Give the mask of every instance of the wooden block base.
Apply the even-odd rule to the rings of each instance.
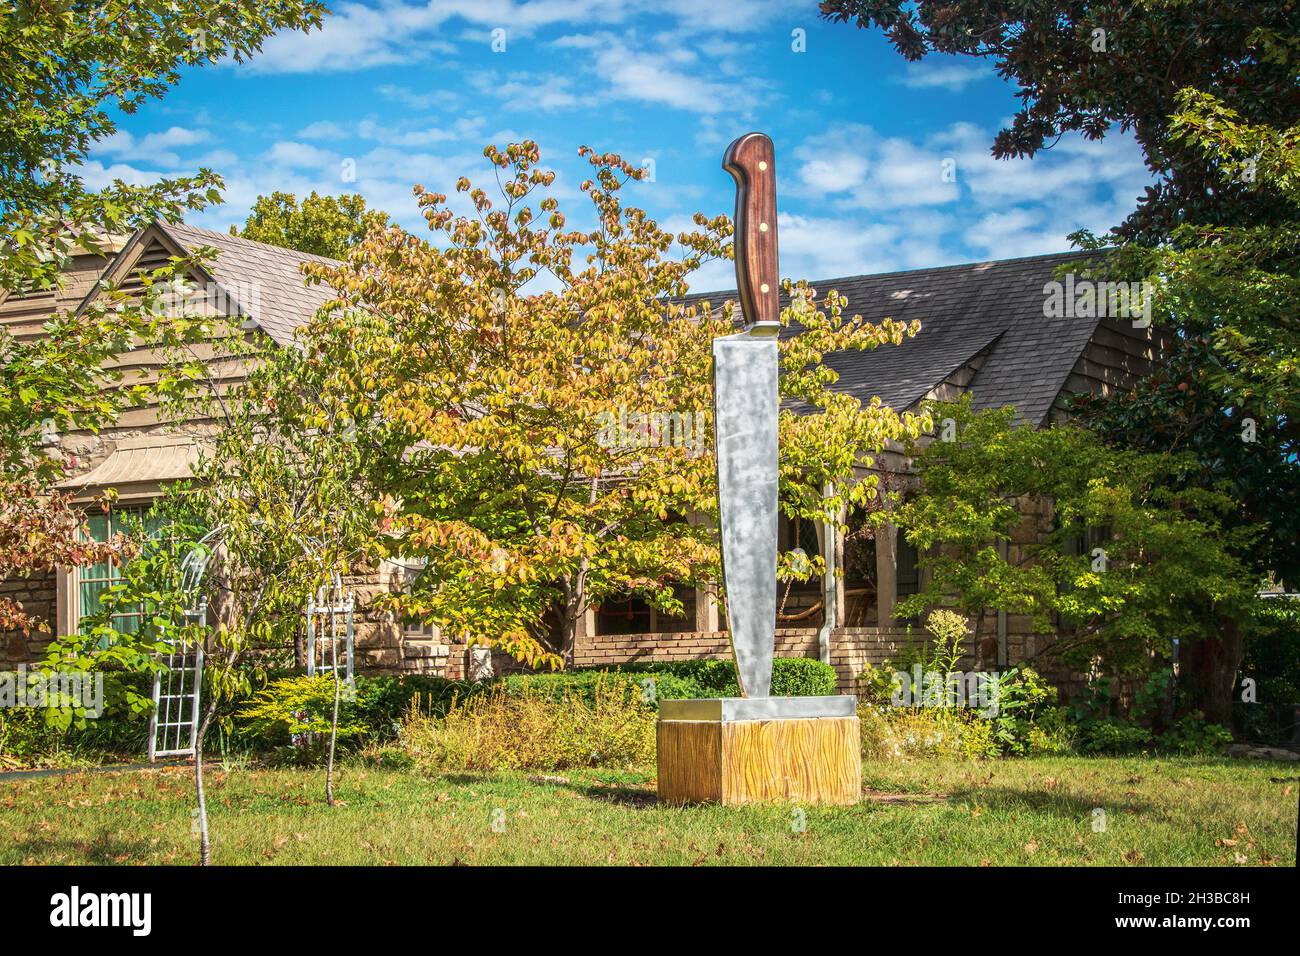
[[[757,720],[660,720],[657,725],[658,797],[662,803],[716,802],[729,805],[773,801],[796,803],[850,805],[858,802],[861,792],[861,761],[858,717],[780,718]]]

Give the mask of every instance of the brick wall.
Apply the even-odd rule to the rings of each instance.
[[[575,653],[575,665],[579,667],[608,666],[636,662],[663,662],[730,657],[731,651],[727,631],[712,632],[680,632],[592,636],[581,639]],[[817,628],[784,628],[776,632],[776,655],[782,657],[818,657]]]
[[[608,666],[634,662],[667,662],[683,660],[728,658],[731,654],[726,632],[683,632],[674,633],[622,635],[601,635],[584,639],[579,646],[575,661],[579,667]],[[837,673],[840,693],[853,693],[856,688],[856,678],[867,663],[881,664],[899,653],[907,636],[906,631],[900,628],[855,627],[838,629],[832,633],[831,662]],[[776,657],[820,657],[817,628],[787,628],[776,632]]]
[[[896,627],[852,627],[838,629],[833,632],[831,644],[831,663],[837,674],[837,689],[842,693],[855,693],[857,689],[857,677],[867,664],[880,665],[898,656],[908,641],[908,634],[905,629]]]

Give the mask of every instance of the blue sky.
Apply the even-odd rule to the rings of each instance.
[[[582,222],[580,144],[653,163],[654,181],[635,185],[629,199],[671,227],[686,227],[693,212],[732,212],[735,187],[719,166],[724,148],[736,135],[755,129],[769,133],[776,143],[782,275],[814,279],[1057,251],[1069,248],[1066,235],[1081,226],[1101,231],[1125,218],[1150,179],[1134,140],[1117,132],[1096,144],[1071,135],[1031,161],[994,161],[988,153],[993,136],[1016,108],[1015,92],[983,61],[943,58],[908,65],[874,32],[819,20],[815,4],[753,0],[460,0],[428,3],[376,0],[372,3],[334,2],[324,30],[272,37],[252,63],[191,70],[169,94],[121,120],[118,135],[97,145],[84,172],[92,185],[116,176],[136,182],[211,166],[226,179],[225,204],[190,217],[194,224],[222,230],[243,219],[256,195],[273,192],[360,192],[410,230],[424,230],[409,189],[413,183],[449,193],[460,174],[487,185],[492,177],[481,147],[529,138],[539,141],[545,164],[558,170],[556,193],[574,225]],[[732,286],[728,268],[718,263],[697,277],[696,290]]]

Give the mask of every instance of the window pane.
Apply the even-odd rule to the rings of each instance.
[[[78,629],[84,632],[86,618],[101,611],[99,596],[121,577],[120,568],[107,561],[76,569],[78,600]],[[160,515],[145,516],[148,509],[140,507],[113,508],[108,514],[98,510],[87,515],[87,533],[91,540],[105,543],[115,534],[130,530],[133,520],[143,518],[146,531],[151,533],[159,529],[164,523]],[[139,633],[143,616],[139,607],[122,607],[111,619],[112,626],[120,633]]]

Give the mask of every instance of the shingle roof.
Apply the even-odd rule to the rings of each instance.
[[[190,252],[201,246],[211,246],[219,252],[216,259],[205,264],[206,268],[218,282],[234,286],[252,283],[256,293],[250,300],[240,302],[246,315],[280,345],[290,345],[297,328],[308,322],[325,302],[334,297],[333,289],[326,285],[306,285],[300,267],[305,261],[337,265],[337,260],[228,235],[187,225],[159,223],[159,227],[181,246]]]
[[[846,315],[860,314],[871,323],[888,317],[903,322],[920,320],[922,332],[898,346],[884,346],[868,351],[829,354],[825,362],[841,376],[835,387],[866,401],[878,394],[885,404],[900,411],[910,407],[959,368],[983,352],[985,360],[969,385],[977,409],[1013,404],[1023,419],[1041,425],[1096,327],[1098,319],[1044,317],[1044,287],[1060,264],[1085,259],[1087,252],[1071,252],[881,274],[813,281],[819,297],[833,289],[847,297]],[[176,243],[189,250],[205,245],[217,248],[218,256],[208,267],[219,282],[257,283],[258,295],[244,306],[246,314],[279,344],[289,345],[295,334],[334,293],[325,285],[306,286],[299,266],[306,261],[337,265],[335,260],[185,225],[160,225]],[[735,295],[734,291],[690,295],[717,303]],[[798,334],[796,326],[782,334]]]
[[[841,375],[835,388],[851,392],[866,402],[874,394],[895,410],[904,410],[977,354],[987,349],[986,360],[969,384],[977,409],[1013,404],[1024,421],[1041,424],[1100,320],[1085,318],[1048,318],[1044,316],[1044,287],[1060,264],[1087,258],[1087,252],[1071,252],[884,274],[838,278],[810,283],[821,296],[833,289],[847,297],[846,315],[860,314],[872,323],[888,317],[903,322],[920,320],[922,331],[899,346],[883,346],[867,352],[843,352],[827,356],[826,363]],[[734,291],[690,296],[718,303],[735,295]],[[782,334],[797,334],[797,327]]]

